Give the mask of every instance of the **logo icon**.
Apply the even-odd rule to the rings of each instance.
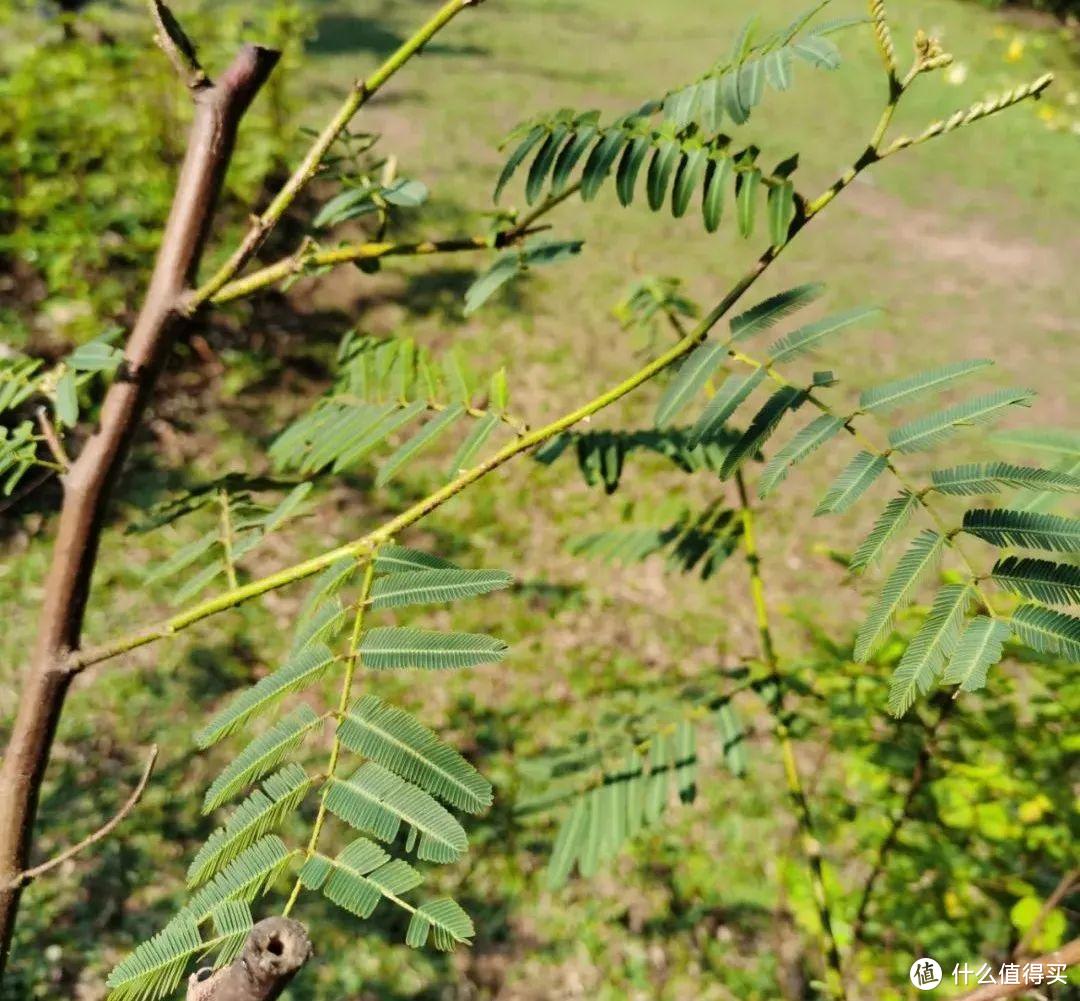
[[[914,961],[909,970],[909,979],[913,986],[924,991],[930,990],[939,985],[942,979],[942,968],[936,961],[928,957],[923,957]]]

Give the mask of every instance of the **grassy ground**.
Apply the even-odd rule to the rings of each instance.
[[[479,926],[478,948],[445,961],[396,947],[403,929],[389,921],[346,924],[292,998],[766,998],[794,940],[774,917],[799,907],[799,877],[789,875],[792,835],[770,743],[754,738],[755,782],[738,787],[708,771],[701,800],[595,881],[554,896],[539,886],[547,848],[498,810],[476,828],[474,863],[444,880],[472,906]],[[679,274],[703,304],[713,301],[759,250],[727,232],[708,238],[694,221],[620,210],[611,195],[555,218],[559,233],[588,241],[579,263],[550,271],[521,292],[518,311],[501,302],[460,326],[460,297],[479,264],[467,258],[403,265],[372,279],[352,270],[297,285],[289,295],[299,318],[262,308],[206,332],[226,366],[193,360],[155,414],[155,438],[144,441],[122,504],[127,512],[188,482],[245,467],[267,433],[322,388],[316,359],[345,328],[410,334],[433,346],[464,341],[487,368],[510,362],[514,405],[534,424],[557,414],[631,369],[631,348],[609,312],[625,286],[642,274]],[[1035,383],[1041,392],[1031,423],[1065,425],[1074,402],[1079,192],[1070,182],[1080,137],[1051,127],[1030,104],[935,145],[900,157],[855,186],[791,248],[761,291],[824,278],[833,309],[873,300],[888,310],[879,325],[825,361],[855,385],[943,360],[984,355],[999,359],[998,383]],[[476,752],[505,795],[516,785],[509,759],[529,753],[594,712],[594,693],[605,686],[693,676],[752,651],[756,634],[736,572],[708,585],[668,577],[652,562],[628,571],[595,567],[565,554],[566,538],[610,524],[621,505],[583,487],[565,463],[544,470],[525,460],[449,506],[406,541],[476,565],[512,568],[523,587],[454,613],[454,627],[498,632],[514,646],[505,664],[448,684],[442,679],[381,680],[379,692],[411,704],[459,745]],[[120,836],[28,894],[21,954],[45,940],[56,948],[17,989],[36,997],[100,998],[102,970],[172,911],[193,848],[209,829],[195,802],[222,762],[193,752],[189,735],[221,696],[275,661],[302,596],[294,588],[82,679],[70,703],[42,813],[43,853],[92,828],[123,799],[147,743],[163,744],[153,789]],[[726,51],[745,11],[717,1],[491,0],[458,21],[373,104],[363,120],[435,194],[423,231],[434,236],[480,227],[499,164],[496,141],[523,116],[565,105],[619,112],[697,72]],[[935,31],[968,70],[963,84],[922,83],[897,127],[906,130],[1051,67],[1061,75],[1048,106],[1063,120],[1080,79],[1061,34],[1042,23],[1011,23],[968,3],[903,4],[894,30],[902,52],[917,25]],[[805,513],[839,463],[830,459],[809,470],[771,511],[763,543],[782,651],[806,650],[805,618],[826,626],[843,646],[852,622],[841,571],[815,552],[819,543],[843,549],[865,529],[865,515],[822,524]],[[772,162],[799,149],[806,188],[825,183],[862,148],[883,97],[876,57],[867,36],[849,38],[844,69],[829,75],[802,68],[793,94],[768,102],[754,126]],[[416,0],[363,6],[310,0],[317,27],[302,78],[304,125],[319,126],[343,84],[376,63],[432,5]],[[140,574],[196,529],[131,540],[118,527],[107,535],[88,631],[102,637],[168,606],[168,588],[143,588]],[[399,486],[376,492],[364,475],[330,491],[322,514],[245,566],[262,573],[354,535],[436,482],[434,463]],[[7,536],[0,600],[10,613],[0,639],[0,719],[9,714],[44,572],[46,522],[33,514]],[[842,800],[850,777],[808,740],[801,757],[829,802]],[[645,422],[655,396],[647,391],[602,415],[599,426]],[[626,497],[645,507],[680,477],[634,477]],[[243,364],[234,330],[243,322],[273,363]],[[800,5],[772,0],[755,6],[769,25],[791,16]],[[841,881],[860,845],[829,845]],[[331,915],[310,901],[300,916],[325,928]],[[878,981],[873,997],[900,996]]]

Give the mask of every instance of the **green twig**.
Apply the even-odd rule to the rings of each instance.
[[[209,280],[189,295],[184,307],[190,314],[209,301],[241,271],[294,201],[297,196],[321,168],[325,156],[360,108],[443,28],[464,9],[475,5],[476,0],[449,0],[434,15],[411,36],[369,77],[357,81],[331,120],[311,145],[303,160],[262,213],[254,218],[248,232],[234,252]]]
[[[784,684],[771,628],[761,571],[761,556],[757,547],[752,507],[742,471],[735,474],[743,528],[742,542],[749,570],[751,595],[771,695],[767,700],[773,722],[773,733],[780,749],[789,798],[793,806],[822,931],[826,985],[830,996],[843,1001],[846,997],[843,979],[843,967],[833,927],[832,912],[826,883],[820,842],[816,836],[813,816],[798,767],[794,746],[786,720],[784,706]]]
[[[352,631],[345,660],[346,666],[339,699],[336,719],[338,726],[346,713],[351,700],[354,677],[360,658],[359,648],[363,632],[364,621],[373,582],[375,565],[375,550],[373,550],[367,564],[357,602]],[[324,781],[324,785],[319,807],[306,850],[305,858],[309,859],[316,854],[319,840],[326,818],[326,795],[339,763],[342,745],[337,730],[335,730]],[[302,889],[302,883],[298,877],[281,915],[289,915]]]

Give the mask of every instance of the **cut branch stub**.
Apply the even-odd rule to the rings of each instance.
[[[189,977],[186,1001],[275,1001],[312,954],[311,942],[304,925],[287,918],[273,917],[258,922],[252,929],[242,951],[231,964],[213,973],[204,968]]]

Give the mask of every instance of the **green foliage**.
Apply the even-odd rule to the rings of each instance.
[[[971,619],[960,636],[944,674],[944,683],[958,685],[960,690],[969,692],[978,690],[986,684],[987,671],[1002,658],[1003,645],[1009,634],[1009,626],[1005,623],[980,615]]]
[[[824,34],[844,25],[809,27],[814,11],[755,43],[753,23],[747,25],[729,59],[718,63],[697,80],[604,125],[599,111],[576,112],[569,108],[520,124],[506,140],[515,144],[498,178],[494,196],[496,201],[515,174],[528,163],[525,195],[528,205],[537,202],[548,187],[548,198],[563,197],[575,182],[585,202],[595,198],[614,170],[616,195],[623,206],[632,204],[644,168],[647,203],[655,213],[670,199],[670,211],[676,219],[685,215],[700,184],[703,224],[710,234],[719,228],[729,190],[735,203],[738,229],[745,238],[753,234],[762,189],[766,194],[771,243],[782,246],[802,202],[789,178],[799,159],[789,156],[768,173],[757,164],[761,152],[755,144],[735,151],[731,134],[720,131],[726,118],[733,127],[744,125],[763,96],[766,83],[781,92],[792,84],[792,63],[800,60],[818,68],[835,69],[840,63],[839,50]],[[572,180],[580,164],[580,178]]]
[[[968,464],[944,470],[936,470],[931,474],[934,489],[943,494],[974,495],[997,493],[1003,487],[1023,488],[1065,493],[1074,493],[1080,491],[1080,478],[1066,473],[1031,467],[1022,467],[1004,463]]]
[[[688,489],[669,518],[634,519],[572,541],[572,552],[630,564],[662,554],[670,569],[712,578],[741,546],[757,574],[745,480],[755,478],[759,497],[772,497],[807,461],[856,435],[860,449],[818,504],[817,514],[849,512],[883,479],[900,488],[848,563],[863,570],[899,541],[912,515],[932,518],[884,580],[856,642],[854,670],[834,636],[826,671],[799,686],[812,667],[786,663],[783,686],[812,720],[819,699],[840,731],[882,707],[883,669],[894,666],[887,707],[899,717],[940,682],[971,692],[981,688],[1012,634],[1049,657],[1080,652],[1080,619],[1040,604],[1021,603],[1007,623],[993,605],[994,586],[1030,602],[1070,604],[1078,597],[1076,520],[1045,513],[1046,495],[1075,493],[1080,472],[981,460],[931,472],[925,485],[910,481],[898,462],[1032,400],[1028,391],[1001,391],[888,426],[890,448],[878,450],[859,422],[914,404],[990,364],[981,360],[946,366],[859,392],[857,409],[834,405],[833,396],[850,388],[826,372],[788,377],[783,367],[876,312],[859,306],[788,329],[755,360],[741,346],[816,301],[825,288],[811,283],[776,294],[730,320],[728,335],[703,339],[666,386],[651,430],[570,430],[541,448],[536,459],[550,463],[571,445],[584,479],[612,493],[623,484],[628,457],[652,456],[725,492],[702,506]],[[252,923],[248,906],[290,872],[305,889],[366,920],[384,900],[411,915],[405,942],[446,950],[473,937],[473,922],[454,900],[406,901],[425,875],[393,852],[439,863],[460,861],[468,847],[465,829],[449,808],[480,814],[492,803],[492,786],[467,760],[416,716],[370,693],[353,699],[354,674],[403,669],[458,670],[502,660],[508,647],[494,636],[401,624],[399,610],[485,594],[513,583],[508,572],[465,569],[421,551],[390,545],[332,565],[313,583],[284,664],[225,702],[196,737],[204,747],[249,727],[264,728],[227,762],[204,796],[206,812],[249,792],[195,855],[188,874],[196,892],[183,912],[114,971],[109,982],[117,998],[156,999],[174,990],[192,959],[210,952],[227,963]],[[228,478],[189,490],[149,514],[149,528],[214,518],[219,523],[150,568],[149,584],[191,573],[176,591],[179,602],[245,570],[236,563],[303,511],[322,479],[375,465],[373,483],[384,488],[460,431],[448,475],[467,469],[503,425],[520,438],[524,425],[509,414],[506,369],[475,378],[451,352],[436,356],[407,337],[367,338],[352,332],[341,342],[332,388],[275,439],[269,454],[280,479],[257,485]],[[526,125],[495,192],[523,169],[527,203],[563,197],[576,185],[588,202],[613,178],[617,199],[629,206],[644,187],[649,207],[683,217],[698,198],[706,231],[715,232],[727,210],[745,237],[766,221],[770,246],[781,247],[809,209],[791,180],[799,159],[791,156],[768,171],[758,146],[738,144],[720,125],[742,126],[770,88],[790,88],[796,61],[831,70],[839,61],[825,26],[809,27],[819,5],[786,29],[761,39],[749,24],[729,56],[692,83],[604,126],[598,113],[561,112]],[[699,771],[710,747],[735,777],[745,774],[747,740],[727,684],[710,689],[721,670],[706,662],[700,686],[656,692],[628,707],[616,697],[598,702],[589,735],[568,750],[561,744],[540,772],[543,797],[565,807],[548,872],[549,886],[560,887],[575,869],[587,876],[696,797]],[[358,163],[333,162],[331,171],[344,189],[319,210],[313,225],[328,228],[372,215],[379,228],[428,197],[424,185],[395,175],[394,161],[364,159],[371,143],[363,136]],[[80,419],[89,378],[115,369],[116,352],[103,340],[85,346],[47,374],[24,363],[0,388],[14,410],[38,394],[51,403],[55,425],[73,427]],[[577,258],[582,242],[531,238],[504,251],[465,294],[468,315],[533,267]],[[681,319],[701,315],[675,279],[636,284],[617,311],[624,323],[645,326],[662,317],[681,335]],[[1003,555],[989,574],[980,572],[953,541],[960,529],[994,545],[1042,548],[1064,554],[1062,563]],[[1004,490],[1026,490],[1004,511],[969,511],[960,527],[931,503]],[[781,714],[778,665],[751,663],[748,686]],[[950,566],[930,608],[907,610],[941,558]],[[818,411],[774,451],[772,438],[789,412],[807,406]],[[39,461],[33,425],[24,421],[19,453],[0,473]],[[1030,439],[1075,463],[1075,437],[1053,433]],[[306,739],[325,725],[332,748],[327,765],[308,767],[321,742]],[[350,839],[336,855],[318,843],[324,822]],[[814,739],[810,724],[793,712],[777,719],[799,739]],[[311,837],[285,844],[308,819],[307,798],[319,798]],[[494,719],[475,726],[477,747],[503,731]],[[884,773],[890,747],[857,763]],[[796,885],[784,905],[800,916],[804,888]],[[371,626],[370,617],[389,608],[396,624]],[[895,729],[898,745],[919,728],[907,720]],[[394,686],[396,677],[367,675],[363,681]],[[720,480],[738,478],[738,504]],[[684,428],[675,424],[696,402],[700,408]],[[330,701],[321,689],[330,680],[341,688]],[[408,497],[412,483],[389,492]]]
[[[315,581],[298,619],[292,649],[285,665],[234,696],[195,737],[200,746],[209,746],[270,713],[291,693],[312,690],[316,681],[343,670],[340,712],[317,713],[306,701],[296,706],[254,738],[226,764],[205,795],[204,810],[209,812],[260,778],[263,787],[250,793],[198,850],[188,869],[189,887],[197,888],[176,919],[114,970],[109,982],[118,997],[150,1001],[172,992],[192,958],[218,948],[220,963],[236,942],[222,933],[203,942],[198,927],[224,909],[248,904],[271,889],[285,870],[296,869],[296,887],[320,892],[330,901],[359,917],[369,917],[383,898],[412,914],[406,941],[418,948],[430,939],[443,951],[472,937],[472,923],[454,901],[442,899],[415,906],[401,897],[422,883],[422,873],[364,837],[353,841],[333,859],[318,849],[324,812],[352,829],[392,845],[404,828],[403,850],[431,863],[459,861],[469,847],[461,822],[436,800],[475,814],[486,811],[493,799],[491,784],[453,748],[411,714],[369,693],[354,701],[349,697],[356,668],[462,668],[501,660],[508,648],[499,639],[477,634],[433,631],[409,626],[364,628],[365,616],[381,608],[474,597],[508,585],[512,576],[501,571],[462,570],[439,556],[391,544],[372,554],[359,592],[348,599],[356,618],[344,655],[335,655],[330,647],[348,633],[345,597],[355,582],[357,562],[347,558],[325,569]],[[289,849],[276,833],[317,787],[321,803],[315,833],[304,848]],[[310,734],[327,720],[335,720],[330,764],[319,778],[294,759]],[[354,753],[362,762],[346,777],[339,769],[339,756]]]
[[[351,708],[339,726],[340,739],[348,748],[388,768],[453,806],[474,813],[481,813],[492,804],[491,785],[455,751],[403,710],[385,704],[377,696],[367,695]]]
[[[846,426],[843,418],[832,414],[821,414],[798,432],[768,463],[762,473],[758,488],[760,497],[764,498],[786,478],[792,466],[804,460],[816,450],[821,447]]]
[[[755,306],[732,319],[729,324],[733,340],[739,342],[775,325],[788,316],[810,304],[824,293],[825,287],[822,283],[809,283],[786,290],[764,300]]]
[[[359,838],[352,842],[333,860],[317,854],[310,857],[301,869],[299,879],[307,890],[320,890],[331,901],[360,918],[369,918],[380,901],[385,898],[393,899],[421,884],[422,876],[417,870],[401,860],[394,860],[379,846],[365,838]]]
[[[992,365],[992,361],[981,359],[950,364],[925,371],[916,375],[892,381],[864,390],[859,397],[860,408],[867,412],[884,412],[909,403],[925,395],[941,391],[964,377]]]
[[[888,545],[893,541],[919,506],[917,497],[913,494],[905,491],[888,503],[874,524],[868,536],[858,547],[852,557],[849,566],[854,571],[864,570],[880,559]]]
[[[348,779],[330,778],[325,799],[327,809],[351,827],[387,842],[395,840],[402,823],[409,825],[419,838],[417,853],[419,858],[442,863],[457,861],[467,849],[466,835],[459,822],[427,793],[372,761],[363,763]],[[401,760],[411,763],[412,759],[403,756]]]
[[[885,639],[891,630],[896,614],[910,602],[915,588],[935,566],[941,554],[945,540],[936,532],[927,529],[916,538],[888,576],[880,593],[858,634],[855,649],[855,660],[864,662],[876,646]]]
[[[892,677],[889,696],[889,711],[900,717],[912,706],[918,694],[926,694],[957,647],[967,610],[972,598],[971,588],[966,584],[944,585],[939,591],[927,617],[905,651]],[[970,676],[971,670],[959,670],[963,677]]]
[[[312,782],[300,765],[291,763],[265,780],[261,791],[255,791],[235,809],[224,826],[214,831],[195,856],[188,870],[188,886],[197,887],[220,871],[225,865],[262,836],[277,828],[305,797]]]
[[[468,463],[501,422],[511,422],[506,413],[505,372],[492,375],[487,406],[474,406],[475,378],[452,352],[439,365],[429,352],[408,339],[381,340],[349,334],[341,342],[338,357],[338,375],[334,387],[311,409],[279,434],[268,451],[278,470],[298,473],[306,478],[349,470],[400,430],[428,414],[432,417],[408,438],[384,461],[376,480],[383,485],[460,420],[477,422],[455,457],[451,473]]]
[[[286,695],[310,686],[325,676],[339,660],[324,643],[313,643],[300,650],[286,664],[241,693],[210,720],[194,737],[199,747],[207,747],[238,730],[254,717],[266,712]]]
[[[42,23],[38,11],[28,8],[5,24],[0,69],[0,174],[13,182],[0,187],[0,259],[18,278],[22,293],[10,300],[16,322],[10,327],[16,345],[25,338],[24,330],[42,323],[61,337],[82,341],[95,336],[109,320],[127,320],[158,240],[170,204],[175,173],[182,154],[188,101],[166,60],[153,48],[151,33],[139,17],[110,25],[102,42],[93,5],[86,28],[65,34]],[[257,103],[245,120],[245,137],[236,150],[225,193],[225,224],[241,223],[262,178],[285,151],[281,123],[294,99],[284,84],[311,17],[295,3],[276,1],[249,12],[232,6],[210,13],[183,12],[206,57],[227,61],[245,32],[254,30],[263,43],[285,48],[285,64],[265,100]],[[138,95],[125,103],[125,114],[115,114],[116,94]]]
[[[826,338],[881,312],[876,308],[855,308],[803,326],[781,338],[768,347],[768,353],[774,363],[785,361],[802,353],[817,348]]]
[[[512,582],[512,576],[508,572],[491,570],[447,570],[439,569],[401,572],[379,579],[372,588],[370,601],[373,608],[399,607],[419,604],[442,603],[483,594],[509,586]]]
[[[1033,604],[1024,604],[1017,609],[1012,618],[1012,626],[1020,637],[1033,648],[1048,654],[1058,654],[1072,662],[1080,661],[1080,618],[1060,611]]]
[[[873,484],[887,469],[888,462],[885,456],[861,450],[855,455],[829,488],[814,511],[816,515],[842,513],[858,501]]]
[[[1005,588],[1019,595],[1049,604],[1080,604],[1080,567],[1072,564],[1059,564],[1044,560],[1009,556],[995,563],[992,573],[992,579]]]
[[[1000,390],[956,405],[910,422],[892,430],[889,437],[890,444],[896,451],[908,453],[925,450],[941,443],[962,428],[995,420],[1010,406],[1030,406],[1034,393],[1027,390]]]
[[[735,551],[739,543],[743,523],[735,512],[720,505],[712,505],[699,512],[683,510],[672,524],[655,527],[632,526],[594,533],[572,539],[569,544],[570,553],[628,565],[640,562],[657,553],[666,552],[666,562],[669,568],[686,574],[698,568],[703,581],[709,579]]]
[[[475,280],[467,290],[465,296],[464,315],[471,316],[497,292],[510,282],[528,273],[532,268],[559,263],[570,259],[581,253],[583,241],[555,241],[531,237],[518,248],[501,254],[490,267]]]
[[[193,958],[217,951],[214,969],[229,963],[241,949],[253,923],[250,911],[242,902],[230,901],[222,904],[210,913],[214,928],[205,942],[199,933],[199,922],[185,915],[178,916],[161,932],[146,942],[111,973],[108,982],[111,992],[110,997],[123,1001],[156,1001],[171,994],[181,983],[186,969]]]
[[[1080,520],[1054,515],[1002,509],[973,509],[964,513],[963,532],[1000,547],[1015,546],[1074,554],[1080,551]]]
[[[456,902],[448,898],[442,898],[423,905],[414,912],[407,930],[407,944],[415,948],[420,948],[426,945],[429,937],[433,938],[436,948],[442,951],[453,951],[457,944],[468,944],[475,932],[472,921]]]
[[[323,720],[308,706],[302,704],[254,739],[234,758],[209,787],[204,798],[203,811],[209,813],[244,788],[274,769],[300,746],[306,738]]]
[[[463,668],[501,660],[507,652],[507,644],[491,636],[467,633],[448,633],[414,628],[374,627],[366,633],[360,647],[365,666],[372,669],[417,668],[439,670]]]

